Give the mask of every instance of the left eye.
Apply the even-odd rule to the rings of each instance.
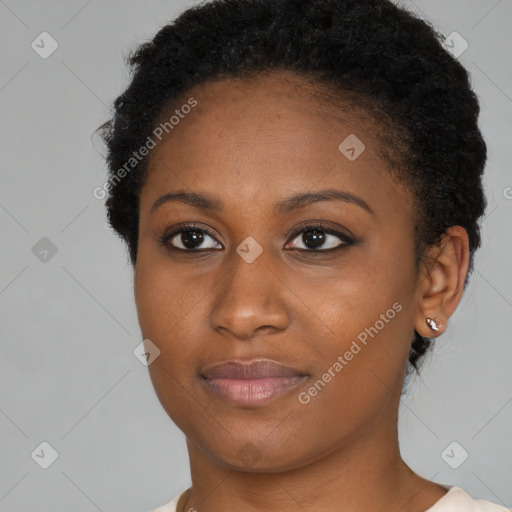
[[[298,240],[298,245],[294,249],[309,251],[321,251],[323,252],[334,249],[344,245],[349,245],[352,241],[344,234],[323,226],[313,226],[302,229],[299,233],[295,233],[293,240]]]
[[[172,249],[190,252],[194,251],[196,252],[205,249],[218,249],[220,245],[210,234],[203,229],[199,229],[184,229],[163,237],[161,241],[162,245],[170,246]]]

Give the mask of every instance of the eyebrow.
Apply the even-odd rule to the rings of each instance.
[[[320,201],[339,200],[348,203],[354,204],[362,208],[373,215],[375,213],[368,204],[363,199],[348,192],[335,189],[328,189],[309,193],[298,194],[280,201],[275,206],[275,210],[276,214],[285,214],[295,210]]]
[[[314,192],[297,194],[282,200],[274,205],[274,211],[276,215],[282,215],[320,201],[324,201],[337,200],[357,205],[368,212],[374,214],[372,208],[361,198],[349,192],[335,189],[327,189]],[[203,210],[215,212],[222,212],[224,204],[221,200],[207,195],[191,192],[179,191],[177,192],[164,194],[155,202],[151,208],[150,214],[154,212],[158,207],[165,203],[172,202],[179,202],[190,205]]]

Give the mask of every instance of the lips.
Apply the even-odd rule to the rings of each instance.
[[[206,378],[213,379],[219,378],[228,379],[261,379],[274,377],[278,378],[304,376],[308,374],[289,366],[284,365],[269,359],[260,359],[247,362],[230,361],[212,366],[208,368],[202,373]]]
[[[309,374],[296,368],[290,367],[269,359],[259,359],[247,362],[237,361],[230,361],[209,367],[201,373],[202,379],[209,391],[234,404],[248,407],[260,405],[279,395],[284,394],[300,384]]]

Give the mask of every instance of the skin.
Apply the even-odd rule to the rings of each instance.
[[[430,267],[415,264],[413,248],[413,223],[417,205],[408,191],[392,178],[389,161],[383,157],[378,135],[381,127],[350,105],[335,117],[321,98],[320,89],[287,72],[274,72],[246,81],[227,79],[208,83],[188,91],[183,103],[192,95],[199,103],[149,154],[148,177],[141,191],[138,254],[135,270],[135,299],[143,337],[152,341],[162,353],[148,368],[156,393],[166,412],[186,435],[191,467],[192,486],[177,510],[206,512],[240,510],[247,512],[305,510],[331,512],[392,511],[423,512],[447,493],[447,489],[414,473],[400,457],[397,427],[399,402],[414,329],[424,336],[440,336],[460,300],[468,267],[468,238],[465,230],[455,225],[446,231],[441,246],[429,249]],[[199,377],[201,370],[218,362],[266,357],[299,369],[311,375],[300,386],[258,407],[239,407],[209,393]],[[299,392],[306,392],[349,348],[360,333],[377,322],[397,302],[402,308],[306,405],[298,401]],[[274,204],[291,195],[334,188],[352,193],[367,202],[373,213],[353,203],[336,200],[319,201],[282,215],[274,213]],[[205,233],[200,252],[171,251],[157,242],[178,223],[194,223],[213,232],[214,238]],[[328,235],[321,249],[342,245],[338,250],[316,254],[304,242],[304,233],[288,236],[307,220],[353,234],[354,244],[346,245],[335,235]],[[166,202],[151,213],[151,207],[163,194],[180,191],[212,195],[225,204],[221,211],[210,211],[178,201]],[[341,153],[337,146],[351,133],[365,143],[365,151],[352,162]],[[264,250],[251,264],[238,255],[235,249],[250,235]],[[433,333],[424,320],[428,317],[440,319],[440,331]],[[239,456],[250,442],[254,456],[248,460]],[[182,248],[179,234],[172,242]]]

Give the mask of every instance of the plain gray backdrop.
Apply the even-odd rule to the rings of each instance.
[[[0,510],[15,512],[34,510],[144,512],[168,501],[190,484],[185,438],[163,411],[152,387],[147,368],[133,355],[141,340],[133,296],[133,276],[124,245],[107,226],[103,201],[93,198],[92,190],[105,182],[106,168],[94,130],[109,117],[109,106],[127,84],[128,76],[123,57],[193,2],[180,0],[120,1],[90,0],[52,1],[0,0],[1,39],[0,68],[1,168],[0,207],[1,250],[0,287]],[[512,177],[511,170],[512,85],[511,47],[512,0],[415,0],[402,3],[433,23],[445,36],[457,32],[456,45],[469,44],[459,58],[468,71],[482,107],[480,124],[490,152],[484,181],[489,204],[483,224],[483,241],[469,287],[445,334],[436,340],[434,351],[401,403],[400,439],[403,458],[417,473],[442,484],[461,486],[474,496],[512,507],[512,375],[512,282],[511,259]],[[447,453],[461,461],[466,451],[469,457],[455,469],[449,465]],[[40,466],[52,461],[52,449],[59,457],[46,469]]]

